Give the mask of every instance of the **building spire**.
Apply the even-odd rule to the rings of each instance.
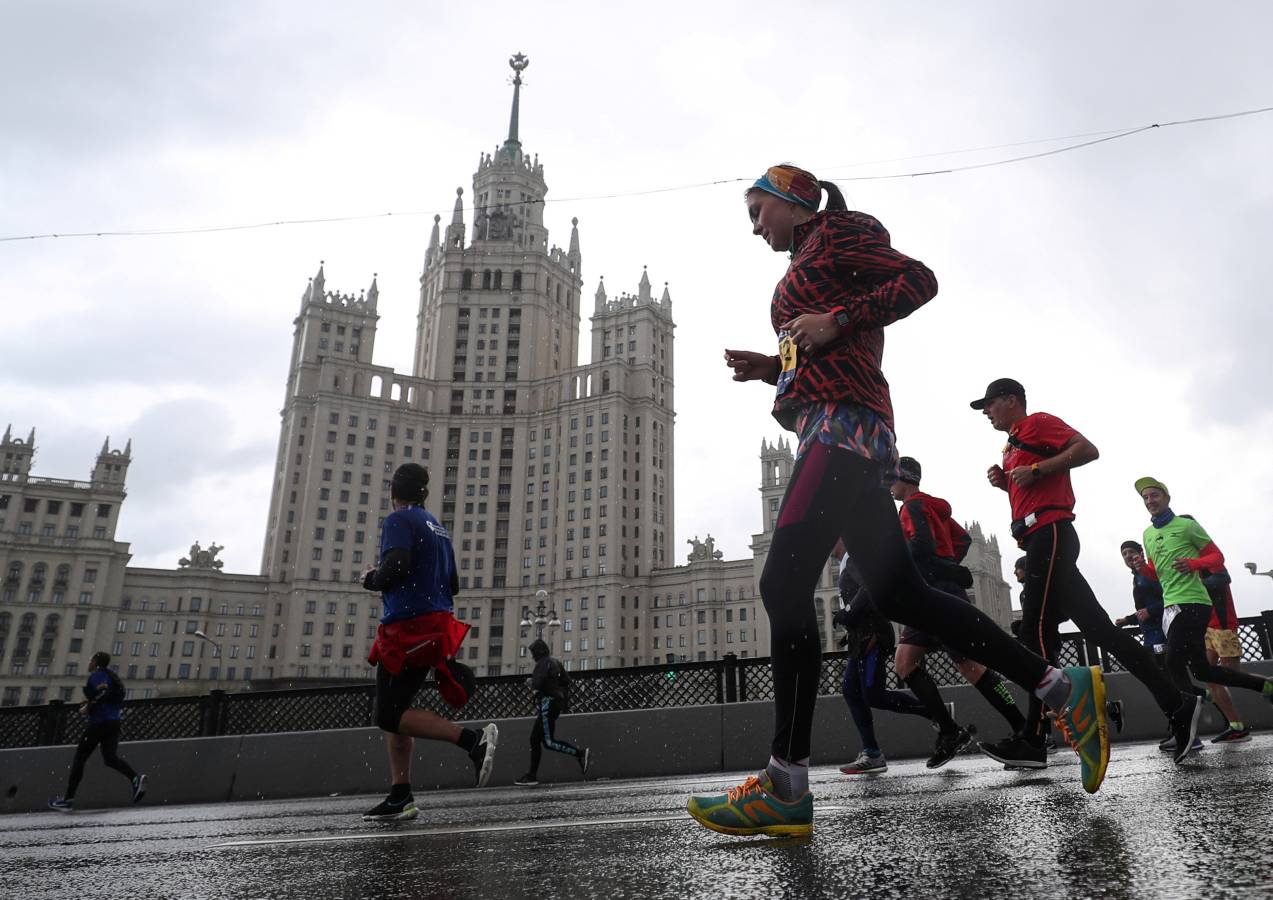
[[[509,60],[509,65],[515,73],[513,80],[514,90],[508,137],[505,143],[506,146],[512,145],[521,146],[518,133],[519,117],[520,88],[522,84],[521,73],[530,63],[530,59],[520,52],[512,56]]]
[[[464,222],[463,215],[463,203],[462,199],[463,191],[463,187],[457,187],[456,194],[456,198],[453,211],[452,226],[456,225],[463,226]]]

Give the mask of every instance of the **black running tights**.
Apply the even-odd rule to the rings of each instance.
[[[1211,604],[1179,604],[1169,627],[1166,658],[1167,668],[1172,680],[1181,691],[1203,696],[1206,690],[1190,681],[1190,671],[1199,682],[1218,684],[1261,692],[1266,680],[1255,675],[1209,663],[1206,655],[1205,636],[1212,612]]]
[[[137,773],[118,753],[118,746],[120,738],[120,721],[114,720],[88,726],[76,749],[71,768],[66,792],[64,796],[67,800],[73,799],[83,775],[85,763],[100,744],[102,758],[105,765],[123,774],[131,780],[137,777]]]
[[[894,503],[885,486],[883,466],[857,454],[815,442],[795,464],[783,501],[759,586],[771,626],[771,660],[775,693],[775,732],[771,753],[782,760],[799,761],[809,757],[813,713],[819,686],[821,647],[813,595],[837,538],[842,538],[880,612],[889,619],[935,634],[948,647],[995,670],[1031,692],[1038,685],[1049,666],[973,606],[926,584],[909,556]]]
[[[1145,684],[1164,713],[1169,715],[1180,707],[1183,698],[1154,660],[1151,651],[1136,641],[1129,632],[1115,626],[1077,566],[1080,545],[1078,536],[1070,520],[1043,525],[1025,538],[1026,577],[1022,597],[1021,639],[1030,650],[1050,660],[1056,660],[1059,649],[1059,624],[1069,618],[1082,635],[1115,657],[1132,675]],[[1027,714],[1026,737],[1035,742],[1042,741],[1045,731],[1043,703],[1032,695]]]

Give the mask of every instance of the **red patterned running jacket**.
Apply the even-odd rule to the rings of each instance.
[[[798,355],[794,379],[777,398],[773,412],[780,423],[792,429],[798,410],[812,402],[841,400],[859,403],[878,413],[895,432],[888,383],[881,370],[885,326],[904,317],[937,295],[936,277],[925,265],[892,249],[888,230],[874,217],[857,211],[824,211],[796,227],[793,240],[797,249],[787,272],[775,289],[771,305],[771,322],[776,334],[783,324],[804,313],[826,313],[841,308],[846,310],[851,324],[837,341],[812,353]]]

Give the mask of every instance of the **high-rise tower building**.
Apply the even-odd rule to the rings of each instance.
[[[468,651],[490,671],[506,671],[518,643],[499,626],[509,608],[519,621],[529,590],[550,586],[563,602],[624,603],[653,569],[673,565],[673,324],[669,289],[656,298],[644,271],[634,292],[610,299],[599,285],[591,312],[591,361],[578,364],[583,276],[578,221],[573,218],[567,249],[551,245],[543,214],[548,190],[543,164],[524,152],[520,138],[521,73],[530,62],[520,54],[512,58],[514,94],[507,139],[490,154],[481,154],[466,208],[459,188],[450,225],[435,217],[421,273],[413,372],[409,376],[371,362],[380,296],[376,282],[357,297],[328,290],[324,266],[307,285],[297,319],[261,573],[305,591],[349,590],[376,556],[381,521],[390,509],[389,478],[399,464],[418,461],[431,472],[429,505],[452,532],[461,579],[461,607],[494,625]],[[594,653],[595,665],[632,664],[636,654]]]

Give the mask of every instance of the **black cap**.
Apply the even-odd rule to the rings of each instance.
[[[1026,395],[1024,387],[1016,380],[1009,378],[1000,378],[991,382],[986,389],[985,396],[970,403],[972,409],[981,410],[993,399],[1006,396],[1018,396],[1024,403]]]
[[[409,503],[423,503],[427,495],[428,473],[422,466],[414,463],[407,463],[398,467],[392,478],[391,485],[391,497]]]
[[[898,464],[898,480],[917,486],[920,484],[922,472],[920,463],[915,459],[911,457],[900,457]]]

